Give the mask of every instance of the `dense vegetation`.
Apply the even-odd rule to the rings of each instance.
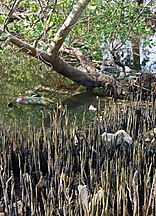
[[[150,33],[147,23],[151,15],[151,12],[147,6],[153,1],[151,1],[145,6],[134,0],[130,1],[126,0],[122,1],[94,1],[84,0],[80,2],[70,1],[55,1],[51,2],[47,1],[29,1],[25,0],[21,1],[4,1],[0,17],[2,49],[11,49],[7,52],[17,51],[16,47],[10,48],[11,44],[15,45],[19,50],[24,52],[53,67],[55,71],[78,83],[83,85],[88,88],[93,88],[97,86],[107,88],[107,78],[104,74],[100,74],[100,70],[102,62],[102,44],[106,44],[105,48],[109,51],[112,56],[112,64],[120,65],[120,61],[118,58],[118,50],[130,39],[138,41],[138,36],[142,36]],[[65,63],[60,57],[67,61],[66,62],[71,63],[71,60],[67,59],[66,55],[74,57],[76,60],[71,64],[76,67],[72,67]],[[77,67],[79,64],[91,74],[83,73],[83,70]],[[114,81],[111,77],[109,82],[116,91],[116,87],[112,84]],[[98,76],[95,76],[94,72],[98,72]]]
[[[31,119],[26,129],[21,127],[15,126],[14,130],[5,128],[5,125],[1,124],[0,145],[1,156],[0,167],[0,198],[1,202],[0,211],[5,212],[9,215],[154,215],[156,198],[155,196],[156,174],[156,159],[155,130],[152,129],[156,122],[155,109],[155,102],[152,106],[149,101],[143,104],[134,102],[130,104],[125,101],[125,103],[119,103],[107,102],[101,106],[102,113],[100,110],[100,104],[98,104],[99,111],[94,112],[94,117],[88,127],[86,123],[85,112],[82,122],[82,127],[78,126],[76,118],[69,121],[69,116],[66,108],[61,111],[57,109],[50,114],[50,127],[45,127],[43,115],[42,120],[42,124],[41,128],[35,128]],[[103,131],[114,132],[120,129],[126,130],[133,140],[132,144],[124,142],[117,146],[101,139]]]
[[[138,6],[137,0],[111,1],[108,2],[104,1],[98,1],[92,0],[80,18],[78,23],[73,28],[71,33],[67,37],[65,43],[68,46],[77,46],[87,51],[91,56],[97,60],[102,58],[100,48],[104,41],[109,39],[110,43],[118,42],[120,47],[128,39],[132,39],[136,35],[138,36],[144,34],[149,33],[149,28],[147,28],[145,20],[150,17],[150,10],[142,5]],[[9,31],[24,39],[31,44],[44,50],[47,51],[54,39],[54,36],[72,9],[73,5],[77,2],[71,1],[55,1],[51,2],[47,1],[30,1],[24,0],[19,2],[11,17],[8,13],[9,7],[11,14],[16,2],[9,1],[3,6],[4,12],[0,16],[0,24]],[[2,37],[7,37],[7,34],[3,34]],[[111,46],[113,50],[115,47]]]
[[[150,34],[149,28],[145,23],[151,15],[149,8],[143,6],[139,1],[121,0],[115,1],[91,0],[81,0],[86,4],[80,8],[77,1],[63,0],[47,1],[43,0],[35,1],[23,0],[19,1],[3,0],[0,13],[0,37],[1,47],[0,68],[1,72],[0,79],[1,94],[5,102],[2,102],[0,120],[0,214],[5,215],[86,215],[124,215],[143,216],[154,215],[156,211],[156,128],[156,112],[155,95],[150,93],[151,82],[156,83],[156,77],[151,75],[149,80],[144,77],[139,80],[139,93],[136,93],[138,89],[130,94],[129,101],[113,101],[111,97],[103,103],[99,100],[91,110],[84,113],[81,119],[76,117],[77,113],[73,112],[71,116],[67,107],[54,106],[53,109],[46,110],[39,107],[13,107],[4,114],[2,110],[9,100],[13,100],[20,94],[29,94],[36,91],[49,91],[52,97],[59,101],[59,96],[55,92],[61,89],[65,95],[64,85],[72,87],[73,81],[61,79],[59,73],[87,87],[97,83],[104,88],[105,86],[101,81],[104,75],[98,79],[98,74],[102,61],[102,49],[101,45],[105,42],[112,56],[116,59],[118,49],[123,46],[128,39],[137,40],[142,35]],[[109,132],[114,133],[121,129],[125,130],[132,138],[132,144],[123,141],[118,145],[102,140],[102,132]],[[79,18],[79,22],[70,23],[67,29],[60,30],[71,11],[76,14],[73,9],[75,5],[83,13],[73,16],[73,20]],[[79,64],[89,71],[84,72],[77,68]],[[107,79],[104,84],[110,84]],[[14,114],[13,122],[10,120]],[[75,78],[68,75],[74,74]],[[89,122],[86,116],[89,115]]]

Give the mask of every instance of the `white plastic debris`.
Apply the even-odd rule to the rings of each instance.
[[[131,71],[130,67],[126,66],[125,67],[125,71],[126,73],[130,73]]]
[[[97,206],[99,202],[101,202],[104,196],[104,192],[103,188],[100,187],[98,192],[93,195],[92,199],[89,203],[89,212],[91,212],[92,208],[92,206]]]
[[[96,201],[101,201],[104,196],[104,190],[100,187],[99,191],[96,193],[94,197]]]
[[[115,135],[113,133],[109,133],[105,132],[102,134],[102,140],[108,144],[114,144],[115,140]]]
[[[87,185],[78,185],[78,188],[79,194],[81,197],[83,206],[84,206],[88,213],[89,211],[88,196],[88,194]]]
[[[89,106],[89,111],[97,111],[97,108],[92,105]]]
[[[75,134],[74,139],[74,143],[76,146],[79,142],[77,136]]]
[[[129,143],[127,144],[132,144],[132,139],[128,133],[127,133],[123,130],[118,130],[115,134],[111,133],[104,132],[102,135],[102,139],[105,143],[110,144],[120,145],[121,144],[124,142]]]
[[[156,142],[156,128],[152,128],[154,129],[150,130],[146,133],[145,133],[144,137],[145,135],[145,142],[152,143],[150,144],[155,144]]]
[[[123,142],[127,142],[128,144],[132,144],[132,139],[129,135],[128,133],[127,133],[123,130],[119,130],[113,135],[115,135],[116,143],[116,145],[119,145]]]

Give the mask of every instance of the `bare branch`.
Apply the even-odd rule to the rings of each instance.
[[[36,57],[37,53],[37,49],[34,47],[22,41],[16,37],[12,35],[9,33],[8,34],[8,38],[6,40],[7,43],[11,42],[11,43],[15,45],[21,49],[22,49],[23,52],[25,52],[34,57]],[[4,32],[4,30],[3,32],[0,28],[0,34],[1,36]]]
[[[73,26],[78,20],[81,14],[84,10],[91,0],[79,0],[79,2],[78,3],[74,5],[72,10],[65,21],[62,26],[58,31],[55,36],[54,40],[54,44],[52,44],[53,48],[51,51],[51,53],[56,52],[54,53],[58,52],[64,41],[68,34],[71,30]]]
[[[8,15],[5,21],[4,27],[4,31],[5,30],[8,24],[9,23],[12,16],[14,12],[18,6],[21,1],[22,0],[15,1],[17,0],[15,0],[11,9],[10,10]]]

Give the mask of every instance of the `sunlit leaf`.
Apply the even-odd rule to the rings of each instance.
[[[53,14],[51,13],[48,19],[47,23],[50,24],[53,22]]]
[[[1,40],[4,40],[8,38],[9,34],[4,32],[3,32],[0,37]]]

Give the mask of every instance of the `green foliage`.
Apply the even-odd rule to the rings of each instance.
[[[118,41],[120,45],[124,44],[128,39],[131,39],[137,35],[136,37],[151,33],[149,29],[146,25],[145,18],[146,20],[146,14],[149,15],[149,9],[146,9],[142,6],[138,7],[136,0],[128,1],[130,0],[122,0],[112,1],[114,0],[106,1],[102,1],[94,0],[90,4],[81,18],[81,20],[74,30],[70,36],[70,41],[75,41],[75,37],[84,45],[80,47],[84,49],[93,57],[99,60],[100,47],[105,40],[109,39],[110,43],[115,47],[114,42]]]
[[[154,46],[156,46],[156,41],[155,43],[152,39],[148,38],[150,39],[146,39],[144,42],[144,46],[149,46],[151,48]]]
[[[8,33],[3,32],[0,36],[0,40],[4,40],[8,38]]]
[[[36,40],[37,41],[41,41],[47,44],[47,45],[50,44],[53,39],[55,34],[58,30],[59,26],[60,27],[70,11],[72,7],[72,2],[69,0],[56,2],[55,4],[55,1],[48,1],[44,2],[40,1],[32,1],[24,0],[20,2],[20,3],[13,14],[14,19],[7,25],[9,31],[14,32],[21,35],[25,35],[24,36],[30,44],[34,44]],[[9,15],[5,12],[0,14],[0,26],[3,30],[3,25],[7,19]],[[7,8],[11,8],[13,4],[13,0],[9,3],[5,0]],[[40,43],[36,43],[37,47],[41,47]],[[4,11],[8,11],[4,5],[3,7]]]
[[[1,70],[0,79],[0,84],[1,94],[12,95],[30,94],[26,92],[42,91],[44,93],[50,92],[52,93],[54,98],[57,97],[58,88],[60,84],[64,85],[65,86],[72,86],[72,81],[69,80],[64,78],[60,75],[53,71],[52,70],[51,68],[40,62],[37,59],[31,58],[27,55],[22,53],[22,52],[11,53],[10,51],[6,50],[1,54],[0,61],[0,72]]]
[[[102,87],[96,87],[93,89],[93,93],[95,93],[97,95],[104,95],[105,93],[105,89]]]
[[[86,51],[90,55],[94,58],[98,59],[102,58],[100,51],[100,47],[103,42],[107,39],[109,39],[110,43],[114,44],[114,41],[118,41],[120,45],[124,44],[127,39],[134,38],[136,34],[137,36],[149,33],[149,30],[146,26],[146,13],[148,16],[150,12],[149,9],[144,9],[143,6],[138,6],[136,0],[118,0],[116,1],[112,0],[108,1],[102,0],[92,0],[80,18],[78,23],[74,26],[72,30],[66,39],[66,45],[68,46],[75,45]],[[73,6],[77,1],[66,0],[58,1],[34,1],[22,0],[13,15],[18,15],[13,21],[8,24],[8,30],[24,36],[24,40],[25,39],[31,44],[41,48],[46,51],[54,38],[54,36],[69,14]],[[3,25],[8,16],[6,7],[7,5],[10,9],[14,2],[6,0],[4,6],[3,4],[4,13],[1,13],[0,18],[0,27],[3,28]]]

